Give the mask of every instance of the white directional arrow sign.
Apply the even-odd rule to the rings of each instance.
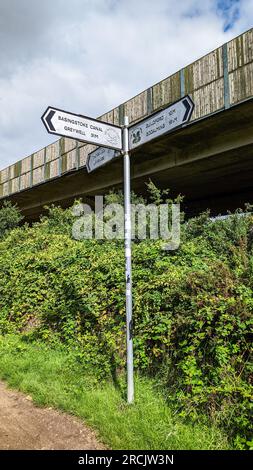
[[[129,128],[129,150],[133,149],[162,135],[168,133],[176,128],[189,121],[194,108],[194,104],[190,97],[187,95],[179,101],[145,119],[137,124]]]
[[[71,138],[93,144],[118,150],[122,150],[122,130],[120,127],[105,123],[101,121],[80,115],[76,115],[72,113],[57,109],[57,108],[48,107],[41,119],[49,133]]]
[[[88,173],[89,173],[104,165],[110,161],[114,158],[120,155],[120,152],[112,149],[106,148],[99,148],[89,154],[88,157],[86,164]]]

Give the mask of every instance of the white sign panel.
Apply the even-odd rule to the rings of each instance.
[[[137,124],[129,128],[129,150],[133,149],[162,135],[171,131],[189,121],[194,108],[194,104],[190,97],[187,96],[172,105],[161,111],[156,113]]]
[[[122,130],[120,127],[105,123],[101,121],[90,118],[80,115],[76,115],[56,108],[48,107],[46,111],[41,118],[46,128],[49,133],[75,139],[100,146],[112,148],[118,150],[122,150]]]
[[[89,154],[88,157],[86,164],[88,173],[89,173],[104,165],[120,154],[120,152],[107,148],[99,148]]]

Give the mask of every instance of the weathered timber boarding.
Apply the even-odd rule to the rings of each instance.
[[[163,107],[180,99],[181,88],[180,87],[180,73],[178,72],[171,76],[160,82],[152,87],[152,105],[153,111],[157,111]]]
[[[138,122],[151,113],[159,110],[178,100],[184,95],[189,94],[195,103],[195,108],[191,118],[191,122],[201,119],[240,103],[245,100],[253,97],[253,28],[243,34],[158,83],[110,111],[99,117],[102,121],[122,126],[124,113],[128,115],[130,123]],[[92,145],[66,138],[61,138],[60,140],[8,167],[0,171],[0,199],[62,175],[85,167],[88,154],[97,148]]]

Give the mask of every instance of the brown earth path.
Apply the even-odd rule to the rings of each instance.
[[[40,408],[34,405],[31,398],[20,393],[9,389],[3,382],[0,382],[0,450],[17,450],[21,449],[36,450],[58,450],[62,449],[73,450],[83,449],[90,450],[105,449],[105,447],[98,441],[94,432],[82,423],[82,421],[70,415],[55,410],[51,408]]]

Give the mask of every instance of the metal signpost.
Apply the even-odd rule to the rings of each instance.
[[[124,169],[124,228],[125,247],[126,285],[126,318],[127,340],[127,389],[128,403],[132,403],[134,399],[134,390],[133,367],[133,345],[132,322],[132,271],[131,262],[132,258],[131,253],[131,201],[130,178],[131,180],[130,169],[129,144],[129,132],[128,127],[129,123],[127,115],[124,117],[123,138],[123,147]]]
[[[194,103],[188,95],[177,102],[139,122],[139,123],[129,127],[128,117],[124,116],[124,124],[123,128],[102,122],[94,119],[60,110],[56,108],[48,107],[42,118],[43,123],[49,133],[79,140],[99,146],[99,148],[89,154],[87,162],[87,170],[89,173],[106,164],[122,153],[124,161],[124,236],[125,240],[126,314],[127,358],[127,398],[130,405],[134,400],[133,352],[132,311],[132,278],[131,255],[131,206],[130,183],[130,160],[129,151],[134,149],[162,135],[169,133],[189,121],[194,107]]]

